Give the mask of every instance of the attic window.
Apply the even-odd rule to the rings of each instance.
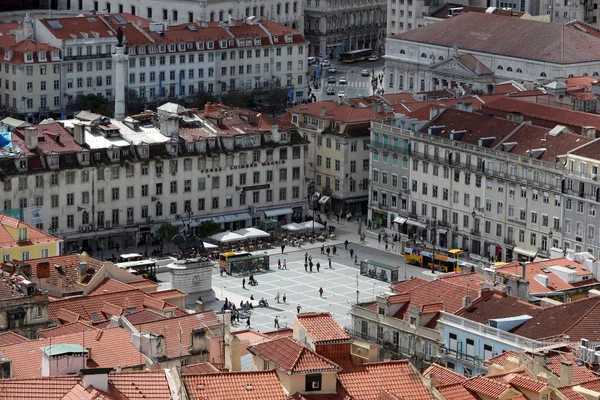
[[[506,71],[508,72],[512,72],[513,71],[512,67],[507,67]]]
[[[42,51],[40,52],[38,52],[38,57],[39,61],[44,61],[44,63],[47,59],[46,58],[46,52]]]
[[[500,64],[497,68],[499,70],[503,70],[503,68]]]
[[[185,43],[182,43],[178,44],[178,50],[181,51],[185,51],[186,47],[186,44]]]
[[[400,52],[400,54],[406,54],[405,51],[406,50],[401,49]]]
[[[542,77],[546,77],[547,76],[545,72],[543,72],[539,75]]]
[[[421,56],[421,58],[427,58],[427,57],[426,53],[422,53]]]
[[[258,37],[254,39],[254,44],[256,45],[260,45],[261,43],[261,39],[262,38]]]
[[[193,43],[189,42],[190,43],[186,43],[186,48],[189,50],[193,49]]]
[[[212,41],[208,41],[207,44],[207,48],[209,49],[213,49],[214,47],[214,42]]]
[[[516,73],[522,73],[522,70],[519,68],[517,68]]]
[[[170,44],[169,47],[169,52],[174,52],[176,51],[176,47],[175,44]]]
[[[227,48],[227,40],[221,40],[220,43],[220,47],[223,48]]]
[[[26,57],[25,61],[28,62],[33,62],[33,53],[29,52],[25,53]]]
[[[286,35],[286,43],[292,43],[293,39],[292,35]]]

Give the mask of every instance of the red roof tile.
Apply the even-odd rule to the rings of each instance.
[[[123,329],[118,328],[109,328],[102,331],[92,331],[48,338],[40,340],[5,346],[1,348],[2,356],[12,361],[12,377],[17,378],[30,378],[39,377],[41,373],[41,365],[42,353],[40,348],[47,345],[66,344],[78,344],[83,347],[91,349],[91,355],[87,362],[88,368],[114,368],[119,364],[123,369],[145,364],[139,352],[131,343],[131,338],[129,333]]]
[[[462,384],[465,388],[483,396],[494,398],[499,398],[502,394],[511,389],[509,385],[504,383],[500,382],[481,376],[477,376],[466,381]]]
[[[557,389],[569,400],[585,400],[587,399],[572,388],[575,386],[580,386],[586,389],[588,389],[593,391],[600,392],[600,378],[596,378],[587,382],[579,383],[577,385],[567,386]]]
[[[363,400],[377,400],[379,394],[386,390],[403,399],[408,400],[433,400],[434,398],[427,389],[420,375],[408,361],[404,360],[402,361],[393,361],[377,363],[370,363],[345,369],[338,373],[338,380],[343,389],[343,392],[352,398]]]
[[[428,378],[433,374],[432,381],[439,385],[445,385],[459,383],[465,381],[466,379],[464,376],[459,374],[454,371],[442,366],[438,364],[433,364],[422,373],[424,377]]]
[[[541,381],[530,378],[522,375],[518,375],[510,379],[509,383],[514,386],[518,389],[524,389],[538,393],[548,386],[547,384]]]
[[[111,278],[105,278],[98,286],[88,293],[88,295],[95,295],[109,293],[114,293],[123,291],[132,290],[133,286],[132,286],[127,283],[121,282],[115,279]]]
[[[81,40],[89,38],[94,39],[96,33],[99,38],[113,38],[115,39],[114,43],[116,44],[116,34],[103,20],[102,16],[91,15],[84,17],[47,18],[39,20],[49,32],[58,39],[70,41],[76,39]],[[58,21],[62,27],[58,29],[54,29],[50,24],[49,21]]]
[[[155,288],[159,286],[159,284],[148,279],[143,279],[138,281],[128,282],[127,284],[136,288],[141,289]]]
[[[462,383],[456,383],[437,387],[436,388],[443,397],[446,400],[480,400],[480,398],[470,391],[464,387]]]
[[[183,350],[184,354],[193,350],[192,345],[192,334],[194,330],[204,327],[210,327],[221,326],[222,322],[218,315],[213,311],[205,311],[207,312],[192,314],[186,314],[182,316],[165,319],[152,322],[135,325],[135,327],[138,331],[151,332],[165,336],[165,345],[167,358],[172,359],[179,358]],[[209,331],[206,335],[210,335]]]
[[[157,371],[139,371],[131,372],[111,373],[109,376],[109,383],[128,400],[163,400],[172,399],[169,386],[164,370]]]
[[[203,363],[195,364],[184,366],[182,369],[182,374],[187,375],[193,375],[220,372],[219,369],[209,362],[205,362]]]
[[[36,126],[38,137],[38,148],[45,154],[49,154],[74,153],[83,150],[82,145],[76,142],[73,135],[59,122],[55,122],[53,123],[45,124]],[[13,137],[17,136],[24,140],[25,132],[25,128],[17,128],[13,133]]]
[[[393,291],[396,292],[401,293],[408,292],[415,288],[423,285],[429,282],[430,281],[417,277],[415,277],[408,280],[400,282],[396,284],[392,287]]]
[[[485,364],[490,365],[497,364],[503,366],[509,357],[514,357],[518,358],[519,357],[519,353],[513,350],[508,350],[496,356],[484,361]]]
[[[0,245],[4,248],[14,248],[33,244],[50,243],[62,242],[63,241],[37,229],[32,226],[5,214],[0,213]],[[12,228],[14,229],[27,228],[28,234],[28,240],[24,242],[24,241],[15,240],[6,229],[6,227]]]
[[[30,341],[26,337],[22,336],[11,331],[6,332],[0,333],[0,346],[2,346],[21,343]]]
[[[136,325],[148,323],[157,321],[167,319],[168,317],[153,311],[149,310],[142,310],[135,312],[126,314],[126,318],[131,324]]]
[[[455,46],[462,50],[507,56],[560,64],[567,64],[600,60],[600,39],[571,26],[566,27],[559,24],[550,24],[543,22],[504,17],[490,14],[469,12],[438,22],[411,30],[397,35],[392,38],[413,42],[427,43],[445,47],[450,49]]]
[[[254,372],[244,372],[222,373],[195,375],[183,375],[182,380],[190,400],[229,400],[233,399],[240,400],[286,400],[287,396],[281,383],[279,380],[275,371],[256,371]]]
[[[51,337],[68,335],[78,333],[93,331],[99,331],[99,329],[95,327],[85,324],[81,322],[75,322],[56,327],[38,331],[39,336],[43,338],[49,338]]]
[[[80,378],[73,376],[62,376],[58,377],[49,377],[30,379],[0,379],[0,391],[2,399],[37,400],[41,399],[48,400],[63,400],[64,396],[71,391],[74,386],[79,384]]]
[[[372,120],[380,120],[391,117],[390,113],[382,112],[376,112],[370,107],[354,107],[344,104],[339,105],[337,102],[330,100],[298,105],[289,109],[288,111],[295,114],[315,116],[322,118],[348,123],[370,122]],[[321,116],[324,109],[325,115]]]
[[[276,368],[280,368],[290,373],[324,372],[331,371],[339,371],[340,367],[289,337],[284,337],[247,347],[250,352],[266,360],[275,364]]]
[[[184,297],[188,296],[187,295],[187,294],[177,289],[170,289],[168,290],[163,290],[154,292],[150,292],[149,295],[155,298],[168,301],[170,299]]]
[[[387,299],[389,304],[402,304],[407,302],[410,301],[410,293],[404,293],[402,294],[391,295],[387,297]]]
[[[308,334],[312,337],[315,344],[351,341],[351,337],[345,332],[329,313],[304,313],[297,315],[297,318],[300,323],[306,330]]]

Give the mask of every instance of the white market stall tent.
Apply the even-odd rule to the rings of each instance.
[[[290,223],[292,224],[283,225],[281,228],[288,231],[293,232],[299,231],[307,229],[307,227],[302,224],[294,223]]]
[[[313,221],[308,221],[301,224],[300,225],[304,226],[304,229],[324,229],[325,227],[325,226],[317,222]]]
[[[250,227],[252,228],[246,228],[235,231],[233,233],[240,235],[247,239],[270,237],[270,234],[262,230],[255,228]]]
[[[209,239],[210,239],[216,242],[225,243],[246,240],[246,238],[245,237],[233,232],[229,231],[230,232],[224,232],[218,233],[209,237]]]

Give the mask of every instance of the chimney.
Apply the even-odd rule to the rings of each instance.
[[[30,150],[35,150],[38,146],[38,136],[37,127],[26,127],[25,130],[25,143],[26,147]]]
[[[561,387],[571,385],[572,381],[573,368],[572,363],[571,361],[563,360],[561,361],[560,382]]]
[[[82,146],[85,142],[84,133],[84,124],[80,123],[76,122],[78,123],[74,123],[73,128],[73,133],[75,141]]]
[[[109,374],[112,370],[112,368],[92,368],[88,369],[81,369],[80,373],[82,384],[86,389],[90,387],[106,392],[108,392],[108,380]]]
[[[526,263],[524,262],[520,262],[519,264],[521,267],[521,277],[524,281],[526,278]]]
[[[468,296],[464,296],[462,300],[462,307],[466,309],[467,309],[472,306],[473,302],[473,298],[471,296],[467,295]]]
[[[379,100],[374,100],[371,104],[372,111],[377,113],[382,112],[383,108],[382,102]]]
[[[596,131],[595,127],[591,126],[585,126],[581,128],[582,130],[582,136],[583,136],[594,139],[596,138]]]
[[[281,141],[281,134],[280,134],[278,125],[273,125],[271,126],[271,130],[272,138],[273,142],[278,143]]]
[[[325,117],[326,113],[327,113],[327,109],[325,105],[321,106],[321,111],[320,115],[321,117]]]
[[[225,333],[230,333],[231,323],[231,314],[232,314],[231,310],[225,310],[224,317],[223,315],[224,329]]]

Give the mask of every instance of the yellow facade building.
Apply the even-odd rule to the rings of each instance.
[[[23,261],[24,260],[57,256],[60,254],[60,247],[62,240],[35,228],[19,220],[4,214],[0,213],[0,252],[3,262],[15,260]]]

